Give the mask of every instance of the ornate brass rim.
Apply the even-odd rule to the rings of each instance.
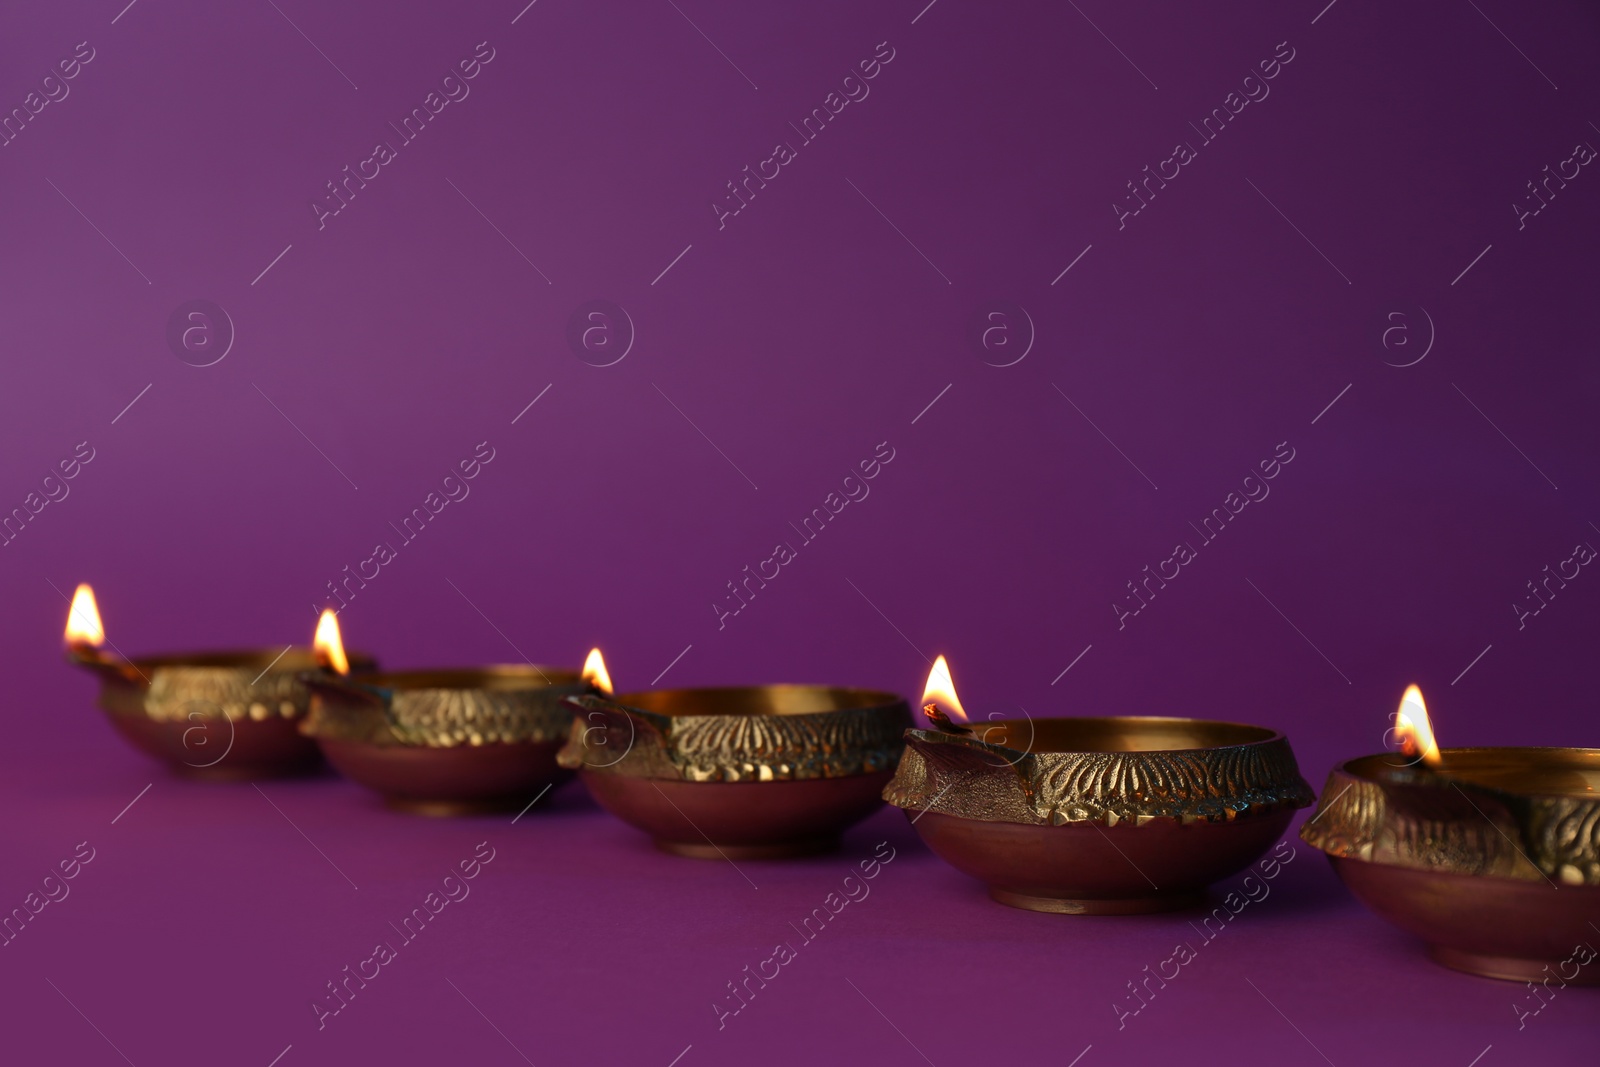
[[[300,727],[307,736],[386,745],[442,748],[563,739],[567,733],[572,714],[561,702],[562,698],[584,692],[588,687],[572,669],[526,665],[503,665],[476,669],[393,672],[363,676],[307,675],[303,679],[313,693],[310,714]]]
[[[974,820],[1035,825],[1148,823],[1156,819],[1219,822],[1311,804],[1313,794],[1301,775],[1286,737],[1276,731],[1249,725],[1180,718],[1129,716],[972,723],[972,733],[961,734],[914,729],[906,732],[907,752],[883,797],[903,809],[935,812]]]
[[[69,654],[69,661],[101,675],[100,707],[112,714],[147,718],[157,722],[185,722],[197,720],[264,721],[276,718],[295,720],[306,716],[311,697],[300,676],[320,665],[312,649],[292,646],[288,649],[247,649],[150,656],[127,661],[101,658],[91,653]],[[357,671],[370,671],[376,664],[370,655],[350,653],[351,664]]]
[[[1443,750],[1442,773],[1402,763],[1396,755],[1373,755],[1345,762],[1330,773],[1315,815],[1301,828],[1301,839],[1332,856],[1426,870],[1572,885],[1600,886],[1600,749],[1556,748],[1471,748]]]
[[[904,747],[902,735],[912,718],[904,699],[881,691],[810,685],[771,685],[767,686],[658,690],[606,698],[592,694],[567,700],[576,713],[567,742],[557,759],[565,767],[599,773],[696,782],[757,782],[834,778],[893,769]]]

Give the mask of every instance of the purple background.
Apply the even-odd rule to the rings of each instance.
[[[1025,1060],[1247,1062],[1593,1063],[1597,996],[1570,989],[1518,1031],[1520,987],[1448,973],[1352,902],[1312,850],[1122,1032],[1110,1004],[1187,934],[1186,917],[1063,920],[1001,908],[921,848],[897,811],[878,814],[828,860],[733,869],[663,857],[569,786],[522,820],[425,821],[389,814],[354,785],[322,779],[247,787],[182,784],[123,748],[92,708],[93,682],[60,664],[63,592],[94,582],[111,639],[129,653],[308,640],[327,582],[361,561],[482,440],[496,458],[343,612],[346,639],[397,667],[521,659],[572,664],[599,642],[622,686],[794,680],[878,686],[915,696],[932,654],[947,652],[971,713],[1187,713],[1262,722],[1288,731],[1314,786],[1334,761],[1377,749],[1404,684],[1422,684],[1444,744],[1594,744],[1596,597],[1586,570],[1520,628],[1513,602],[1584,540],[1600,545],[1594,247],[1600,180],[1587,167],[1519,230],[1528,182],[1600,137],[1595,71],[1600,20],[1586,4],[1431,3],[1403,12],[1358,4],[1084,5],[619,3],[275,4],[112,0],[12,9],[0,23],[0,114],[86,39],[95,56],[0,154],[0,297],[7,348],[0,402],[1,510],[18,506],[82,440],[96,457],[0,554],[11,692],[0,786],[0,907],[8,911],[85,838],[97,858],[0,958],[5,1046],[39,1061],[134,1064],[407,1062],[696,1064]],[[320,1034],[307,1003],[485,838],[498,852],[473,889]],[[885,838],[899,858],[721,1033],[709,1004]],[[323,229],[307,206],[483,40],[495,59]],[[884,40],[895,50],[870,87],[721,229],[711,205]],[[713,604],[884,440],[896,457],[795,561],[720,629]],[[1282,441],[1295,460],[1124,629],[1111,607]],[[238,335],[226,359],[200,369],[178,360],[163,336],[173,309],[198,297],[225,307]],[[568,349],[568,316],[596,298],[625,307],[638,335],[625,360],[596,368]],[[1210,145],[1191,130],[1285,40],[1295,57]],[[1122,229],[1111,205],[1183,140],[1199,155]],[[999,306],[1023,307],[1036,337],[1019,363],[1027,326],[1012,312],[1008,349],[975,348],[971,322]]]

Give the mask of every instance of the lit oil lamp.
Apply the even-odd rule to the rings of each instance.
[[[568,741],[559,758],[562,766],[578,771],[594,799],[613,815],[650,835],[657,847],[671,854],[710,859],[765,859],[811,854],[838,848],[840,833],[882,806],[881,793],[899,759],[911,713],[903,699],[884,692],[810,685],[655,690],[611,697],[608,677],[602,693],[568,699],[575,712]]]
[[[1258,726],[1190,719],[1134,716],[991,721],[969,725],[942,655],[931,669],[922,704],[935,729],[906,731],[907,750],[883,798],[904,810],[929,848],[953,866],[987,884],[992,899],[1017,908],[1067,914],[1129,914],[1174,909],[1201,902],[1208,885],[1250,866],[1283,834],[1296,810],[1312,801],[1285,737]]]
[[[610,696],[614,691],[610,676],[600,650],[597,646],[588,653],[581,671],[582,680],[601,693]]]
[[[925,684],[922,699],[922,709],[925,715],[936,728],[945,733],[972,734],[972,729],[964,724],[969,721],[956,693],[954,683],[945,657],[939,654],[932,666]],[[951,709],[948,715],[944,708]]]
[[[311,712],[301,728],[340,773],[375,791],[393,808],[428,815],[454,815],[518,809],[572,776],[555,762],[572,718],[561,698],[591,690],[590,677],[604,678],[606,668],[595,651],[584,674],[561,668],[520,665],[349,675],[337,670],[341,655],[338,625],[328,613],[318,631],[319,645],[326,648],[336,671],[304,678],[312,693]]]
[[[106,634],[91,586],[80,583],[71,602],[64,636],[68,661],[95,672],[101,679],[100,704],[117,731],[136,747],[187,776],[244,779],[305,773],[321,765],[316,746],[299,734],[298,725],[308,712],[310,694],[297,678],[306,671],[325,667],[326,661],[310,648],[291,646],[281,649],[202,652],[130,659],[107,649]],[[370,656],[355,655],[355,667],[369,671],[374,664]]]
[[[1565,984],[1600,984],[1600,966],[1580,967],[1570,976],[1560,970],[1578,948],[1600,943],[1593,923],[1600,914],[1600,749],[1515,747],[1439,749],[1419,688],[1411,685],[1402,700],[1394,731],[1405,760],[1384,753],[1349,761],[1331,772],[1316,813],[1301,829],[1301,838],[1328,854],[1337,873],[1358,899],[1385,920],[1424,939],[1434,960],[1451,968],[1491,977],[1531,982],[1557,976]]]

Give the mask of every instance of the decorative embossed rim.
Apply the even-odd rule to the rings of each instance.
[[[589,772],[704,783],[763,782],[845,777],[894,769],[904,748],[903,733],[912,721],[906,700],[891,693],[857,688],[799,684],[775,684],[766,686],[708,687],[643,691],[610,698],[592,695],[567,699],[576,712],[567,744],[559,758],[563,766]]]
[[[1250,724],[1160,716],[1112,716],[970,723],[971,734],[907,730],[907,755],[884,795],[887,802],[908,810],[931,811],[975,820],[1040,825],[1091,823],[1113,826],[1125,821],[1140,827],[1156,819],[1217,822],[1310,805],[1314,796],[1299,771],[1288,741],[1281,732]],[[1029,738],[1027,745],[1005,744],[1014,736]]]
[[[315,651],[306,645],[283,648],[238,649],[153,655],[128,660],[101,658],[96,654],[68,652],[68,660],[101,676],[100,706],[110,714],[142,717],[157,721],[224,719],[240,722],[276,717],[295,719],[305,717],[310,695],[302,680],[307,671],[320,666]],[[373,671],[377,662],[367,653],[349,652],[350,664],[359,675]],[[158,692],[153,700],[152,687],[159,677]]]
[[[1349,860],[1491,878],[1550,881],[1569,886],[1600,886],[1600,797],[1591,783],[1600,784],[1600,749],[1544,747],[1481,747],[1442,750],[1442,771],[1393,762],[1393,755],[1377,754],[1348,761],[1331,770],[1315,814],[1300,828],[1301,839],[1331,856]],[[1565,789],[1550,780],[1563,774],[1569,778]]]
[[[584,691],[586,684],[577,670],[528,664],[510,664],[473,668],[442,668],[345,676],[323,673],[301,675],[303,683],[316,695],[313,712],[300,727],[310,737],[328,737],[385,746],[447,748],[471,745],[557,740],[565,736],[571,717],[560,698]],[[426,712],[434,705],[444,706],[463,697],[493,701],[496,697],[520,703],[498,709],[505,719],[487,725],[504,735],[488,740],[455,736],[461,724],[453,723],[448,730],[436,723],[403,724],[396,719],[396,704]]]

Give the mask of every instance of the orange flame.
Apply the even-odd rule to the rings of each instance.
[[[1420,688],[1413,684],[1405,692],[1396,715],[1394,732],[1405,755],[1414,758],[1420,757],[1425,764],[1435,767],[1441,763],[1441,754],[1436,742]]]
[[[64,634],[66,645],[73,647],[100,647],[106,642],[105,633],[92,588],[86,583],[79,583],[72,599]]]
[[[325,608],[320,615],[313,642],[313,648],[319,659],[339,674],[347,676],[350,672],[350,667],[344,648],[336,614],[331,608]]]
[[[940,655],[936,659],[929,673],[921,701],[922,706],[935,705],[947,714],[952,721],[963,722],[970,721],[964,711],[958,698],[948,665],[944,656]]]
[[[608,671],[600,650],[597,646],[589,652],[582,669],[582,679],[608,695],[613,694],[614,690]]]

